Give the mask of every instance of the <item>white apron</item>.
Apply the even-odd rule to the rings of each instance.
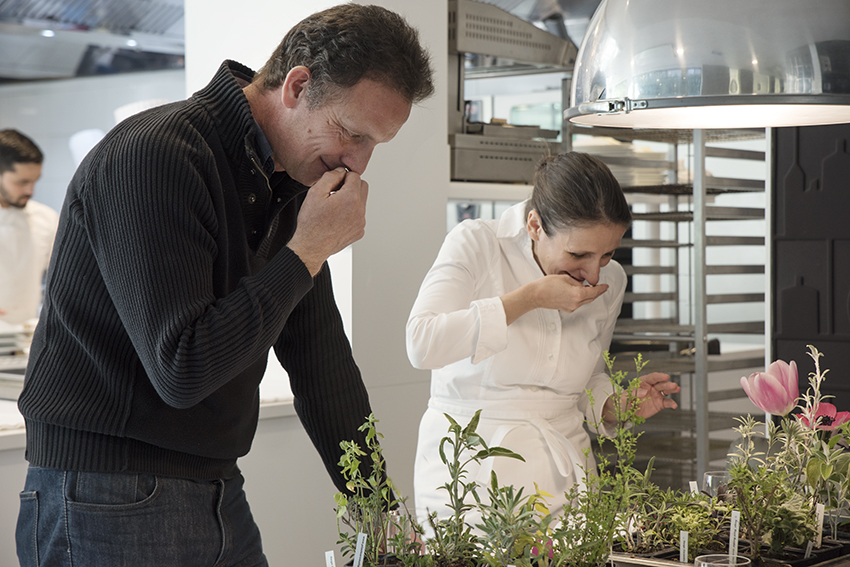
[[[414,476],[414,494],[417,519],[426,529],[426,536],[432,535],[427,519],[429,513],[436,512],[439,518],[449,517],[448,492],[439,487],[450,481],[448,469],[439,456],[439,443],[448,433],[449,422],[443,414],[448,413],[464,428],[479,408],[482,412],[477,432],[489,446],[503,446],[523,456],[526,462],[504,457],[488,458],[479,465],[473,462],[467,465],[467,481],[474,480],[479,484],[478,494],[486,503],[491,471],[495,471],[501,486],[513,485],[518,489],[522,486],[524,496],[535,492],[535,484],[553,497],[546,498],[551,514],[559,514],[566,502],[564,492],[577,482],[583,489],[585,470],[592,471],[595,466],[592,454],[584,455],[584,450],[589,448],[590,440],[583,426],[584,415],[577,408],[578,396],[558,396],[530,403],[487,400],[472,401],[431,399],[420,424]],[[473,510],[466,515],[467,523],[473,526],[480,521],[480,514]],[[445,446],[447,457],[451,458],[451,446]]]

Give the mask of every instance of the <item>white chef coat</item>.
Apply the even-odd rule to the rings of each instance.
[[[30,200],[24,208],[8,207],[0,207],[0,307],[8,313],[4,316],[0,315],[0,320],[13,325],[19,325],[37,317],[42,297],[42,280],[48,266],[58,222],[59,215],[51,208],[41,203]]]
[[[600,282],[611,286],[599,298],[571,313],[550,309],[534,309],[508,326],[500,296],[544,276],[533,255],[523,202],[508,209],[498,221],[466,220],[449,233],[433,266],[425,277],[406,326],[407,353],[414,367],[432,369],[431,398],[420,424],[414,476],[414,492],[417,520],[427,527],[427,512],[436,512],[440,518],[449,516],[447,491],[437,489],[449,480],[448,470],[439,458],[439,443],[448,431],[447,413],[464,426],[478,409],[483,409],[478,431],[489,445],[502,445],[524,456],[525,463],[506,458],[489,459],[481,468],[471,462],[468,479],[482,483],[481,496],[485,498],[491,469],[497,472],[499,484],[525,488],[524,494],[534,493],[534,483],[554,496],[548,501],[554,514],[565,504],[564,492],[595,466],[583,422],[585,416],[592,422],[601,422],[602,408],[611,390],[602,355],[608,349],[623,299],[627,277],[622,267],[614,260],[600,270]],[[473,514],[466,519],[474,525],[479,519]],[[592,391],[593,405],[585,391]]]

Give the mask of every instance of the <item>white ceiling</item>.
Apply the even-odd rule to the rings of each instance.
[[[92,57],[92,45],[107,49],[152,53],[179,55],[184,53],[183,0],[0,0],[0,80],[25,80],[72,77],[77,75],[84,59]],[[565,34],[578,46],[590,18],[601,0],[483,0],[559,35]]]
[[[183,0],[0,0],[0,79],[36,79],[74,77],[91,45],[114,50],[182,55],[184,51]]]

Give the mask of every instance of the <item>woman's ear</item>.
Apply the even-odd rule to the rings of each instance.
[[[528,212],[527,225],[527,230],[530,237],[533,241],[539,241],[543,230],[540,218],[538,214],[534,209]]]

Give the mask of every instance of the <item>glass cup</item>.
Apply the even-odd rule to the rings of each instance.
[[[731,479],[730,472],[723,470],[721,471],[708,471],[704,473],[703,482],[703,491],[711,497],[726,496],[729,482]]]
[[[711,554],[709,555],[703,555],[696,557],[694,564],[697,567],[750,567],[751,563],[750,559],[746,556],[738,555],[733,558],[730,554]]]

